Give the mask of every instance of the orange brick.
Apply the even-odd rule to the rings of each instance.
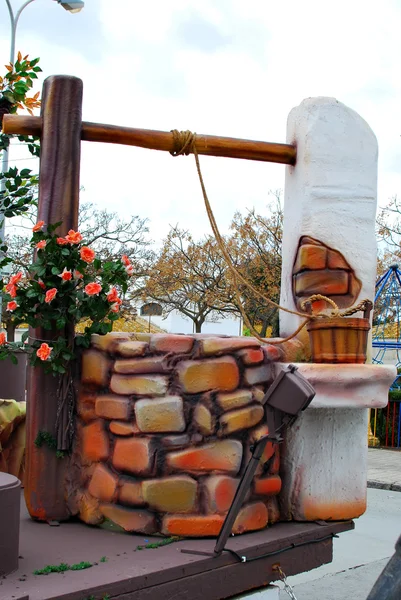
[[[124,529],[124,531],[141,533],[149,535],[155,533],[157,530],[157,525],[155,515],[143,509],[133,509],[117,505],[109,504],[100,504],[100,510],[104,516]]]
[[[242,389],[230,393],[218,394],[216,400],[220,407],[225,411],[244,406],[252,402],[252,393],[250,390]]]
[[[146,358],[132,359],[116,360],[114,367],[114,372],[122,374],[156,373],[163,373],[168,371],[168,368],[166,364],[166,357],[162,356],[155,356]]]
[[[250,428],[258,424],[264,418],[264,408],[260,405],[254,405],[228,412],[221,416],[220,421],[223,435],[228,435],[237,431]]]
[[[118,481],[117,476],[113,473],[103,464],[98,464],[95,469],[88,488],[89,493],[100,500],[105,501],[112,501],[116,492]]]
[[[137,426],[143,433],[184,432],[186,425],[183,409],[183,401],[181,397],[177,396],[166,396],[165,398],[159,399],[148,399],[140,400],[135,403],[135,413]]]
[[[256,495],[261,495],[265,496],[276,495],[280,493],[282,485],[281,478],[277,475],[273,475],[268,477],[260,478],[255,478],[254,485],[254,491]]]
[[[225,476],[209,476],[204,481],[204,485],[206,505],[207,512],[214,513],[226,513],[230,507],[238,486],[239,481],[240,480]]]
[[[121,486],[119,490],[119,503],[137,506],[141,506],[145,504],[143,497],[142,490],[142,481],[130,481],[123,478],[120,482]]]
[[[113,466],[118,470],[126,471],[131,473],[143,475],[151,475],[153,470],[154,458],[155,451],[149,438],[124,438],[116,440],[113,456]]]
[[[296,260],[293,271],[295,273],[306,270],[320,270],[326,268],[327,256],[327,248],[323,246],[305,244],[299,247]]]
[[[85,492],[81,497],[79,503],[79,518],[86,523],[90,525],[97,525],[103,522],[104,518],[102,514],[99,509],[99,501],[95,498],[89,494]]]
[[[282,362],[297,362],[304,351],[304,346],[302,342],[296,338],[287,341],[280,344],[280,348],[282,352]],[[277,340],[280,338],[272,338]]]
[[[97,420],[82,428],[82,453],[88,460],[95,461],[107,460],[109,453],[109,441],[102,422],[101,420]]]
[[[200,347],[202,354],[206,356],[213,355],[225,354],[233,351],[251,347],[259,348],[260,342],[255,338],[245,336],[243,337],[229,337],[225,338],[217,337],[210,337],[200,340]]]
[[[335,250],[328,250],[328,269],[338,269],[351,270],[351,268],[341,253]]]
[[[105,352],[109,352],[113,351],[116,344],[121,340],[129,340],[132,334],[124,332],[112,332],[105,335],[93,334],[91,337],[91,347],[95,348]]]
[[[266,362],[276,362],[282,360],[283,354],[283,353],[280,347],[276,345],[266,345],[264,346],[263,347],[263,351],[264,357]]]
[[[179,381],[185,392],[193,394],[210,390],[225,391],[229,392],[234,390],[238,387],[239,381],[239,370],[235,359],[229,356],[208,360],[182,361],[177,368]]]
[[[82,359],[82,374],[81,379],[83,383],[90,384],[100,387],[106,387],[108,384],[110,376],[110,362],[103,353],[97,351],[92,349],[88,349],[83,352]]]
[[[249,368],[245,369],[244,374],[244,384],[250,386],[255,385],[261,383],[268,382],[272,381],[272,373],[271,366],[267,364],[263,364],[257,367]]]
[[[94,402],[85,402],[81,395],[77,404],[77,412],[79,416],[85,423],[89,423],[97,418],[95,413]]]
[[[99,395],[96,402],[96,414],[100,417],[115,420],[129,420],[131,410],[130,407],[130,401],[128,398],[115,395],[111,395]]]
[[[130,422],[118,421],[111,421],[109,427],[110,430],[113,434],[123,436],[130,436],[135,434],[139,432],[139,430],[135,423]]]
[[[218,536],[224,521],[224,517],[219,515],[205,515],[207,516],[193,514],[195,515],[166,515],[162,521],[162,533],[165,535],[175,535],[189,537],[214,537]]]
[[[268,520],[269,524],[273,524],[279,521],[280,519],[280,513],[278,501],[276,497],[275,496],[271,496],[267,498],[266,498],[265,502],[268,512]]]
[[[127,375],[113,374],[111,380],[110,387],[113,392],[117,394],[129,395],[162,396],[166,394],[168,386],[168,380],[166,377],[155,375],[139,376],[141,375]]]
[[[121,356],[129,358],[144,355],[147,349],[148,349],[148,345],[146,341],[137,341],[131,340],[129,341],[120,341],[116,343],[114,349],[115,353]],[[115,361],[118,362],[126,362],[124,361]],[[123,370],[119,372],[124,372]]]
[[[274,458],[274,460],[269,470],[269,474],[274,475],[278,474],[280,470],[280,450],[278,444],[275,449]]]
[[[183,471],[196,474],[207,473],[212,471],[225,472],[236,475],[240,469],[243,450],[242,443],[237,440],[223,440],[175,452],[167,453],[166,458],[167,466],[173,470]]]
[[[268,523],[268,511],[266,505],[262,502],[254,502],[256,503],[249,504],[243,507],[240,511],[235,521],[232,531],[235,534],[240,534],[249,531],[259,530],[265,528]]]
[[[193,415],[193,422],[198,428],[201,433],[206,436],[212,435],[214,431],[214,424],[212,415],[209,409],[204,405],[200,403],[196,405]]]
[[[196,481],[190,477],[184,475],[182,476],[169,477],[150,480],[144,480],[142,484],[143,496],[145,501],[151,508],[161,512],[180,513],[188,513],[195,510],[196,506],[197,489],[198,485]]]
[[[237,355],[241,358],[243,363],[248,366],[249,365],[259,364],[259,363],[263,362],[264,356],[261,348],[248,348],[237,352]]]
[[[194,341],[192,337],[184,335],[156,334],[151,337],[150,346],[151,350],[157,352],[180,354],[183,353],[189,353],[193,347]]]
[[[297,296],[309,296],[315,294],[320,294],[328,296],[346,294],[348,291],[349,283],[348,272],[340,270],[336,271],[330,270],[323,270],[321,271],[306,271],[295,276],[295,292]]]

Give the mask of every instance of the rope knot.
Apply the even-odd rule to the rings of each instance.
[[[169,152],[174,157],[182,155],[188,155],[193,151],[195,144],[196,134],[189,130],[181,131],[175,129],[170,131],[173,135],[173,150]]]

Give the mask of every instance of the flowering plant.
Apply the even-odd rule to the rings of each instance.
[[[126,293],[128,279],[133,273],[133,268],[128,258],[124,255],[120,261],[102,263],[96,256],[95,251],[85,244],[85,240],[79,232],[71,230],[63,238],[55,233],[61,223],[45,226],[44,221],[39,221],[33,228],[31,244],[35,257],[26,274],[20,272],[12,276],[6,284],[3,300],[7,305],[7,310],[12,313],[16,324],[26,323],[41,332],[42,339],[26,335],[22,346],[30,355],[30,361],[32,365],[42,364],[47,372],[51,372],[55,375],[66,373],[71,360],[77,357],[77,347],[88,347],[92,333],[105,334],[112,330],[113,323],[119,316],[119,312],[122,301],[120,295]],[[9,356],[15,361],[14,351],[17,344],[7,344],[4,332],[0,337],[0,360]],[[83,334],[75,336],[75,324],[84,319],[89,321]],[[43,334],[44,330],[48,330],[48,334]]]

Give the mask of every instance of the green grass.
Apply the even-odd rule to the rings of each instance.
[[[48,565],[41,569],[36,570],[32,573],[35,575],[47,575],[51,573],[60,573],[68,571],[84,570],[85,569],[90,568],[94,565],[91,563],[86,561],[82,561],[82,562],[71,565],[65,563],[61,563],[58,565]]]
[[[168,545],[181,540],[182,538],[178,536],[172,536],[168,538],[166,538],[158,542],[152,543],[150,544],[137,546],[136,550],[150,549],[154,549]]]

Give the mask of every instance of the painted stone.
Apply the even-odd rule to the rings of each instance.
[[[268,477],[260,478],[255,478],[254,485],[254,493],[257,495],[268,496],[272,495],[276,495],[280,493],[282,484],[281,479],[278,475],[273,475]]]
[[[237,357],[238,355],[246,366],[251,365],[258,364],[263,362],[264,356],[263,352],[261,348],[247,348],[237,352]]]
[[[131,481],[123,479],[120,480],[119,497],[119,502],[122,504],[126,504],[136,506],[141,506],[145,504],[142,491],[142,481]]]
[[[82,379],[83,383],[90,384],[100,388],[107,386],[109,379],[110,362],[103,353],[97,351],[92,349],[88,349],[83,352],[82,359]]]
[[[136,532],[151,535],[157,531],[157,525],[155,515],[143,509],[134,509],[112,504],[100,504],[100,511],[104,516],[121,527],[126,531],[131,532]]]
[[[208,436],[212,435],[214,431],[213,417],[209,409],[203,404],[197,404],[194,410],[193,417],[193,421],[203,435]]]
[[[167,396],[160,399],[148,399],[138,400],[135,404],[135,413],[137,426],[141,431],[146,433],[181,432],[185,431],[186,425],[183,407],[183,401],[181,397],[177,396]]]
[[[103,464],[98,464],[94,470],[88,489],[89,494],[102,501],[110,502],[113,500],[116,493],[118,482],[117,476],[113,473]]]
[[[240,468],[241,464],[243,449],[241,442],[237,440],[223,440],[180,451],[168,453],[166,456],[166,463],[169,469],[177,471],[185,471],[189,473],[199,474],[214,471],[237,474]]]
[[[258,424],[264,418],[264,408],[260,405],[254,405],[228,412],[221,416],[220,421],[221,428],[224,435],[228,435],[241,430],[248,429]]]
[[[177,367],[179,382],[183,388],[184,392],[193,394],[203,392],[210,390],[227,391],[233,391],[238,387],[239,381],[239,370],[236,362],[234,358],[228,356],[215,359],[186,361],[181,362]]]
[[[189,445],[190,441],[190,436],[187,434],[183,434],[181,435],[165,435],[161,436],[160,440],[164,447],[169,448],[175,448]]]
[[[201,515],[193,514],[191,515],[167,515],[163,518],[161,532],[165,535],[175,535],[187,537],[217,537],[224,522],[224,517],[219,515]]]
[[[112,462],[115,469],[139,475],[151,475],[153,470],[155,451],[149,438],[122,438],[116,440],[114,449]]]
[[[294,279],[295,285],[295,296],[300,297],[310,296],[313,294],[322,294],[329,297],[343,295],[347,294],[349,286],[349,281],[348,272],[339,270],[337,271],[325,270],[320,271],[309,271],[297,274]]]
[[[271,368],[268,364],[264,364],[257,367],[249,368],[245,369],[244,374],[244,383],[247,385],[252,386],[256,384],[270,382],[273,378]]]
[[[220,407],[225,411],[241,407],[251,403],[252,401],[252,391],[245,389],[241,389],[231,393],[218,394],[216,399]]]
[[[104,335],[93,334],[91,337],[91,343],[92,347],[105,352],[110,352],[114,350],[116,346],[119,341],[124,340],[129,340],[132,334],[124,332],[114,332]]]
[[[150,341],[150,347],[152,351],[173,354],[189,353],[193,347],[194,339],[188,336],[180,335],[173,335],[169,334],[165,335],[161,334],[153,335]]]
[[[122,374],[156,373],[163,373],[167,371],[167,367],[165,361],[165,357],[161,356],[155,356],[146,358],[134,359],[116,360],[113,368],[114,372]]]
[[[268,511],[266,505],[262,502],[254,502],[256,503],[249,504],[243,507],[240,511],[234,523],[232,531],[235,534],[240,534],[249,531],[259,530],[265,528],[268,523]]]
[[[103,522],[104,518],[102,514],[99,509],[99,501],[88,493],[84,492],[80,498],[79,503],[79,517],[81,520],[89,525],[97,525]]]
[[[115,395],[99,395],[96,401],[96,408],[95,408],[97,416],[107,419],[115,420],[128,420],[131,412],[130,401],[128,398]]]
[[[139,375],[127,375],[113,374],[111,379],[110,388],[116,394],[130,395],[163,396],[167,391],[168,383],[168,379],[162,376],[154,375],[143,376]]]
[[[143,496],[145,501],[151,508],[161,512],[180,513],[189,513],[195,510],[198,484],[195,480],[190,477],[184,475],[156,479],[152,480],[144,480],[142,484]]]
[[[262,349],[266,362],[276,362],[282,360],[283,354],[283,353],[280,346],[275,345],[264,345]]]
[[[119,421],[111,421],[109,427],[110,431],[115,435],[124,436],[130,436],[135,434],[139,432],[139,430],[135,423],[129,422]]]
[[[239,480],[226,476],[210,476],[204,480],[204,489],[207,512],[212,514],[219,513],[226,513],[230,507],[238,486]]]
[[[77,405],[77,413],[83,422],[88,423],[96,419],[97,418],[95,410],[95,403],[97,396],[96,394],[85,394],[81,393],[78,400]]]
[[[109,453],[109,442],[102,420],[97,420],[82,428],[81,437],[82,449],[82,453],[86,460],[93,461],[107,460]]]
[[[243,336],[245,337],[226,338],[212,337],[200,340],[200,350],[202,354],[206,356],[213,355],[224,354],[245,348],[254,347],[259,347],[261,343],[255,338]]]
[[[119,341],[115,346],[115,352],[119,355],[128,358],[140,356],[144,355],[147,349],[148,349],[148,345],[146,341],[140,341],[130,340],[128,341]],[[125,372],[123,371],[116,371],[119,372]],[[121,361],[115,361],[118,363]],[[124,360],[120,362],[125,362]]]

